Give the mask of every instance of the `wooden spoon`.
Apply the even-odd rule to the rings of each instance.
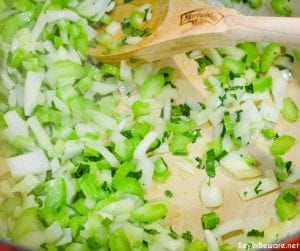
[[[139,43],[135,45],[127,45],[118,50],[108,54],[104,54],[104,47],[100,46],[89,49],[89,54],[95,57],[102,62],[115,64],[119,63],[121,59],[143,62],[150,62],[169,57],[176,54],[198,49],[225,47],[232,46],[244,41],[263,42],[275,42],[292,45],[300,45],[300,18],[280,17],[246,16],[241,15],[232,9],[221,8],[205,5],[188,0],[137,0],[127,4],[122,4],[117,6],[112,14],[114,19],[121,21],[131,13],[135,9],[145,3],[150,3],[152,8],[153,16],[149,24],[153,32],[150,36],[145,38]]]

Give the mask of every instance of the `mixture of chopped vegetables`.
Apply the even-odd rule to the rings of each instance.
[[[223,236],[239,231],[236,236],[251,249],[251,243],[276,241],[299,229],[300,218],[297,200],[300,176],[299,164],[284,155],[294,148],[299,138],[288,131],[278,133],[275,126],[282,118],[288,123],[297,123],[299,116],[299,101],[287,96],[288,85],[293,79],[293,71],[300,59],[300,51],[288,49],[276,43],[262,44],[247,42],[228,48],[197,50],[188,53],[186,59],[197,65],[208,95],[204,98],[190,97],[180,102],[177,84],[177,73],[174,68],[153,63],[136,66],[124,61],[118,66],[104,64],[88,57],[88,48],[99,44],[106,47],[108,53],[127,44],[135,44],[152,32],[146,25],[152,16],[151,6],[147,4],[139,7],[120,23],[109,16],[116,3],[110,0],[0,0],[0,103],[1,153],[7,165],[0,164],[0,237],[36,250],[54,250],[168,251],[224,251],[237,250],[237,241],[229,244]],[[169,221],[170,203],[176,192],[167,189],[159,199],[153,199],[149,194],[153,185],[164,186],[172,178],[174,166],[187,176],[194,173],[205,178],[198,191],[202,205],[207,209],[197,221],[204,238],[194,234],[188,228],[179,233]],[[221,207],[224,201],[222,188],[215,179],[221,171],[233,180],[248,181],[237,191],[231,191],[233,196],[239,196],[244,203],[275,191],[279,193],[270,207],[275,207],[277,218],[273,223],[259,224],[257,220],[247,224],[240,218],[224,221],[216,209]],[[261,8],[263,0],[224,0],[207,2],[229,7]],[[266,167],[250,149],[259,140],[269,146],[266,152],[272,164]],[[287,16],[293,14],[288,0],[271,0],[270,7],[279,15]],[[208,129],[213,133],[209,140],[203,136]],[[200,147],[196,153],[190,150],[193,146]],[[175,157],[171,163],[167,156]]]

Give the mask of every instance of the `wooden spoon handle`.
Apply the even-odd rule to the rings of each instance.
[[[228,27],[227,33],[231,36],[238,42],[248,41],[263,42],[276,42],[284,44],[293,45],[300,45],[300,18],[276,17],[247,16],[237,15],[230,16],[225,16],[224,21]]]

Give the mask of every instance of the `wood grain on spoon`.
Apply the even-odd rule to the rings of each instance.
[[[248,41],[259,42],[275,42],[292,45],[300,45],[300,18],[275,17],[245,16],[238,14],[235,10],[204,5],[192,1],[172,0],[151,0],[145,1],[139,0],[129,4],[125,4],[118,6],[112,14],[115,19],[121,21],[133,10],[144,3],[150,3],[152,8],[153,17],[149,24],[153,32],[150,36],[145,38],[139,43],[135,45],[127,45],[120,49],[109,54],[104,54],[103,47],[90,48],[89,54],[96,57],[100,61],[114,64],[119,63],[123,59],[127,60],[131,59],[135,61],[150,62],[169,57],[176,54],[197,49],[224,47],[232,46],[240,42]]]

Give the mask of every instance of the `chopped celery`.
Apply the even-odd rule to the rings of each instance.
[[[0,0],[0,12],[6,9],[7,7],[7,5],[6,0]]]
[[[103,75],[107,75],[118,76],[120,75],[120,71],[119,67],[118,67],[111,65],[107,64],[103,64],[101,70],[103,74]]]
[[[161,74],[155,74],[157,75],[153,75],[146,79],[146,80],[141,87],[140,91],[141,93],[142,98],[149,98],[159,93],[159,92],[163,87],[165,83],[165,80],[163,75]]]
[[[256,59],[258,55],[256,44],[256,43],[249,42],[245,42],[238,45],[238,47],[242,49],[246,54],[246,60],[245,58],[246,65],[251,65],[252,61]]]
[[[130,243],[124,231],[120,228],[119,228],[109,235],[109,246],[111,251],[129,251],[131,250],[130,245]]]
[[[292,188],[291,188],[283,191],[277,198],[275,202],[275,207],[276,211],[279,216],[281,220],[286,221],[284,220],[289,220],[296,216],[299,212],[299,210],[296,205],[296,197],[297,193],[296,189]]]
[[[262,92],[266,90],[271,88],[272,84],[273,84],[272,77],[264,77],[266,78],[261,78],[254,80],[252,84],[253,88],[253,92],[255,93],[258,92]]]
[[[219,246],[219,251],[238,251],[238,248],[237,247],[233,247],[227,244],[224,244]]]
[[[64,179],[62,178],[59,178],[48,181],[45,186],[45,196],[44,207],[50,208],[51,210],[55,211],[59,211],[62,207],[66,205],[66,198],[67,194],[66,189],[66,184]]]
[[[170,152],[171,152],[175,155],[188,155],[187,145],[190,143],[190,139],[187,137],[183,135],[175,135],[171,141],[170,146],[169,144]]]
[[[243,74],[245,70],[245,66],[244,63],[238,60],[227,58],[225,58],[223,62],[222,68],[224,72],[228,73],[232,73],[235,76],[239,76]]]
[[[155,167],[154,168],[154,172],[153,179],[157,182],[161,183],[165,183],[168,178],[169,178],[171,174],[169,170],[167,165],[163,159],[164,158],[159,157],[154,163]]]
[[[175,134],[177,134],[175,135],[187,133],[192,132],[195,126],[195,122],[192,120],[188,120],[174,119],[167,123],[167,129],[171,131]]]
[[[14,240],[19,240],[21,239],[23,235],[27,234],[29,232],[38,231],[42,231],[43,227],[38,217],[38,209],[36,208],[28,208],[18,217],[11,231],[11,235]]]
[[[261,63],[260,68],[261,72],[267,72],[275,60],[281,53],[281,47],[279,44],[271,43],[266,46],[261,57]]]
[[[204,229],[212,229],[216,227],[220,222],[220,219],[218,215],[214,212],[210,212],[210,213],[203,214],[201,218],[202,224]]]
[[[283,107],[281,111],[281,113],[285,120],[292,123],[297,121],[299,117],[299,112],[298,108],[292,99],[288,97],[285,97],[283,101]]]
[[[148,202],[141,207],[133,211],[132,214],[133,219],[139,222],[146,223],[152,223],[159,219],[163,218],[166,216],[168,209],[165,203],[157,201],[158,202],[153,201],[152,202]]]
[[[294,137],[286,135],[284,135],[275,139],[272,144],[270,148],[272,154],[275,155],[282,155],[284,154],[295,144],[296,140]]]
[[[290,0],[271,0],[271,6],[275,13],[281,16],[290,16],[292,12],[292,9],[288,1]]]
[[[185,249],[185,251],[207,251],[208,245],[207,243],[201,240],[193,240]]]
[[[263,2],[263,0],[249,0],[248,3],[251,8],[256,9],[260,8],[262,6]]]
[[[265,138],[270,140],[271,139],[275,137],[276,137],[276,132],[273,132],[275,131],[271,128],[266,128],[262,130],[262,133]]]
[[[150,109],[150,104],[148,102],[140,101],[142,100],[138,100],[134,102],[131,107],[132,107],[133,112],[136,117],[141,116],[149,114],[151,110]]]

